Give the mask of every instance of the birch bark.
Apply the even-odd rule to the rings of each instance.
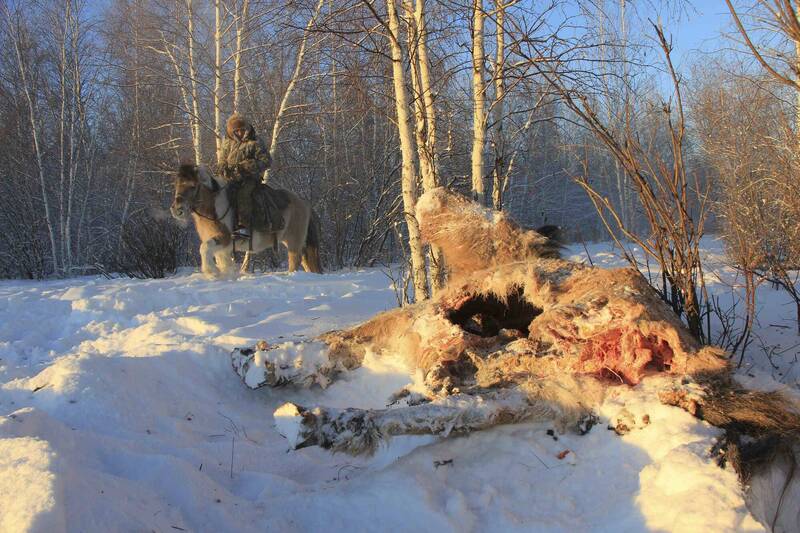
[[[427,55],[427,35],[425,25],[425,0],[417,0],[414,6],[411,0],[403,0],[403,7],[408,19],[408,27],[407,38],[414,106],[415,130],[416,145],[424,191],[432,190],[438,186],[438,178],[435,166],[435,111],[431,94],[430,73]],[[433,295],[445,286],[444,266],[444,259],[440,249],[432,244],[430,248],[430,265],[431,291]]]
[[[505,172],[505,158],[506,142],[503,122],[505,113],[504,101],[505,97],[505,35],[504,22],[505,6],[503,0],[495,0],[496,12],[496,55],[494,69],[495,101],[493,110],[494,114],[495,134],[495,163],[493,172],[492,203],[494,210],[502,211],[502,202],[503,184]]]
[[[409,124],[408,103],[402,57],[399,22],[395,0],[387,0],[388,25],[396,108],[397,122],[402,157],[401,178],[405,217],[408,231],[411,262],[412,277],[415,290],[415,298],[418,302],[429,297],[424,254],[418,224],[414,215],[416,206],[417,194],[417,179],[414,161],[413,137]]]
[[[39,129],[36,105],[28,77],[26,62],[22,54],[20,41],[22,37],[20,23],[17,22],[13,39],[15,54],[28,109],[35,156],[37,163],[38,175],[49,238],[53,265],[53,273],[60,274],[55,228],[51,214],[50,197],[47,186],[47,182],[44,172],[43,156],[39,138]],[[13,28],[14,23],[9,12],[4,10],[8,25]]]
[[[473,9],[472,53],[473,73],[472,79],[473,105],[473,142],[471,158],[472,197],[482,205],[486,203],[485,187],[483,177],[485,136],[486,132],[485,87],[483,73],[485,61],[484,40],[484,21],[485,17],[482,0],[474,0]]]
[[[194,21],[193,4],[193,0],[186,0],[188,15],[188,39],[187,43],[188,49],[190,88],[192,99],[192,113],[191,122],[193,135],[192,137],[195,159],[195,164],[200,165],[202,162],[202,142],[200,118],[199,100],[197,72],[195,57]]]

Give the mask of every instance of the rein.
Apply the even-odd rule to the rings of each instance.
[[[197,199],[201,186],[215,195],[224,191],[227,187],[227,183],[224,187],[220,187],[216,180],[212,180],[213,187],[209,188],[199,181],[194,189],[194,193],[190,203],[192,213],[211,221],[219,223],[223,220],[230,211],[233,203],[229,201],[225,211],[221,216],[216,216],[216,207],[214,204],[214,216],[208,216],[198,211],[196,207]]]

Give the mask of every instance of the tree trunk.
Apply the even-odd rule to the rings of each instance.
[[[800,141],[800,79],[798,79],[797,84],[798,86],[794,88],[796,93],[795,98],[796,104],[795,115],[795,126],[796,128],[795,133]],[[796,56],[796,60],[798,68],[798,72],[800,72],[800,41],[794,41]]]
[[[408,231],[411,260],[411,267],[415,291],[415,297],[417,301],[427,299],[429,295],[423,247],[415,214],[417,195],[417,179],[414,162],[413,137],[409,124],[408,107],[408,100],[404,76],[399,22],[395,0],[386,0],[393,73],[393,81],[395,97],[398,133],[401,147],[402,167],[401,174],[404,211]]]
[[[305,56],[308,37],[311,33],[311,29],[323,6],[325,0],[318,0],[314,11],[307,23],[300,43],[293,72],[283,96],[274,120],[269,147],[270,158],[274,160],[276,153],[279,135],[284,115],[300,74]],[[262,182],[266,183],[269,178],[270,168],[265,171]]]
[[[436,116],[431,83],[430,62],[427,49],[427,29],[425,13],[425,0],[417,0],[414,12],[414,19],[418,35],[417,50],[419,65],[420,85],[424,104],[427,133],[426,140],[426,147],[433,171],[432,180],[425,185],[426,191],[439,185],[436,144],[437,137],[436,122]]]
[[[495,92],[494,117],[495,127],[495,161],[493,175],[492,200],[493,208],[497,211],[502,211],[502,203],[503,185],[505,173],[505,134],[503,125],[505,110],[504,106],[505,90],[504,68],[505,64],[505,42],[504,16],[505,6],[502,0],[495,0],[496,12],[496,58],[494,68]]]
[[[407,40],[409,53],[410,70],[414,100],[415,136],[422,180],[424,191],[432,190],[438,186],[438,178],[435,166],[435,111],[430,90],[430,70],[427,64],[427,54],[425,20],[424,13],[426,0],[417,0],[415,8],[410,0],[403,0],[404,9],[408,18]],[[430,265],[431,291],[434,295],[445,286],[444,260],[440,249],[433,244],[430,248]]]
[[[190,88],[192,99],[191,119],[192,129],[192,138],[195,160],[195,164],[200,165],[202,162],[202,144],[198,84],[194,50],[195,46],[194,33],[194,23],[193,0],[186,0],[188,15],[188,37],[187,44],[188,48]]]
[[[484,40],[484,26],[485,14],[483,10],[482,0],[474,0],[473,9],[472,58],[473,69],[472,81],[473,103],[473,142],[471,160],[472,193],[474,199],[482,205],[486,205],[486,198],[484,180],[484,151],[486,128],[485,97],[485,87],[483,75],[485,61]]]
[[[236,49],[234,55],[233,99],[233,111],[238,113],[240,101],[241,75],[241,69],[242,47],[244,35],[246,28],[249,6],[249,0],[244,0],[239,20],[237,24],[236,37]]]
[[[67,115],[67,44],[69,28],[69,19],[71,7],[71,0],[66,0],[64,4],[64,13],[62,31],[60,36],[59,57],[60,106],[59,129],[59,219],[61,264],[66,268],[66,217],[65,199],[66,193],[66,139]]]
[[[37,166],[39,182],[45,214],[45,218],[50,242],[50,249],[53,266],[53,271],[56,275],[60,272],[56,239],[56,231],[51,213],[50,198],[47,188],[42,151],[39,139],[39,131],[36,110],[36,106],[32,89],[29,85],[26,62],[22,55],[21,48],[22,30],[17,24],[16,33],[13,37],[15,52],[27,104]],[[6,12],[8,26],[13,25],[10,15]]]
[[[216,151],[216,163],[220,163],[222,143],[221,106],[222,74],[221,41],[222,37],[221,28],[221,0],[214,0],[214,11],[215,15],[214,26],[214,47],[215,51],[214,62],[214,92],[213,96],[214,116],[214,127]]]

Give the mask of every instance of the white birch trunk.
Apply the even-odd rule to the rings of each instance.
[[[249,8],[249,0],[244,0],[236,31],[236,47],[234,55],[233,94],[233,111],[238,113],[240,100],[241,76],[241,61],[243,53],[242,49],[244,36],[246,29],[247,20]]]
[[[66,133],[67,113],[66,109],[67,101],[67,36],[69,29],[69,16],[71,5],[71,0],[65,0],[64,9],[64,14],[60,45],[59,68],[60,96],[59,139],[59,218],[60,252],[61,264],[66,267],[66,237],[65,233],[66,223],[65,217],[66,213],[65,204],[66,174]]]
[[[431,154],[426,136],[427,123],[425,106],[422,93],[419,57],[419,45],[421,37],[414,15],[414,7],[411,0],[403,0],[402,4],[409,18],[408,22],[407,41],[413,101],[414,125],[414,131],[420,170],[423,185],[426,190],[435,188],[436,184]]]
[[[133,95],[134,115],[132,137],[131,141],[134,147],[133,154],[129,154],[130,171],[126,181],[125,198],[122,211],[117,246],[117,253],[121,253],[123,243],[122,240],[122,229],[125,225],[128,217],[133,196],[135,182],[138,171],[138,163],[141,152],[140,103],[140,57],[138,47],[134,47],[134,68],[133,72],[134,80]],[[134,27],[134,39],[138,44],[138,27]],[[181,92],[186,106],[188,103],[188,98],[184,91]],[[178,73],[178,67],[175,62],[174,67]],[[172,56],[168,54],[171,59]]]
[[[163,50],[154,50],[160,53],[166,55],[169,59],[174,69],[178,87],[184,107],[185,114],[192,114],[192,105],[190,101],[190,92],[183,80],[187,77],[181,72],[181,66],[172,50],[172,44],[162,37],[163,41]],[[189,125],[191,133],[193,137],[193,147],[195,144],[193,123],[190,119]],[[172,127],[170,124],[170,136],[172,136]],[[176,157],[178,154],[176,147]]]
[[[420,82],[425,110],[425,116],[427,132],[426,146],[433,170],[432,181],[425,185],[427,191],[429,187],[435,187],[439,185],[438,174],[436,144],[437,136],[436,119],[431,82],[430,65],[427,49],[427,29],[425,17],[425,0],[416,0],[414,16],[419,38],[417,42],[419,66]]]
[[[796,89],[796,102],[795,117],[796,135],[800,140],[800,89]],[[795,41],[796,60],[798,67],[798,71],[800,71],[800,41]],[[798,81],[798,85],[800,88],[800,78]]]
[[[495,133],[495,162],[493,174],[492,201],[493,207],[497,212],[502,210],[503,181],[505,169],[505,158],[506,142],[503,122],[505,113],[504,101],[505,97],[505,80],[504,76],[505,56],[505,42],[504,18],[505,6],[502,0],[495,0],[496,10],[496,56],[494,68],[495,96],[494,110]]]
[[[70,17],[72,26],[71,38],[73,74],[73,81],[71,105],[71,116],[69,136],[70,142],[69,152],[70,156],[67,196],[67,213],[66,217],[67,223],[65,232],[66,248],[66,268],[70,270],[74,262],[74,255],[80,256],[80,250],[76,249],[73,253],[73,240],[72,225],[76,183],[78,175],[78,169],[81,158],[81,150],[84,146],[86,129],[86,114],[83,99],[83,85],[80,55],[80,15],[73,10]],[[76,124],[78,130],[76,143]]]
[[[214,113],[214,126],[216,150],[216,160],[219,165],[220,161],[221,151],[222,146],[221,107],[222,66],[221,51],[222,44],[221,15],[221,0],[214,0],[215,19],[214,26],[214,47],[215,51],[214,66],[214,93],[213,97]]]
[[[50,197],[47,188],[42,152],[39,139],[39,131],[36,112],[36,106],[29,82],[25,61],[22,56],[20,41],[22,37],[20,29],[17,25],[16,33],[13,37],[16,58],[20,72],[21,80],[27,103],[35,156],[37,163],[39,182],[45,214],[45,219],[48,230],[54,274],[59,274],[60,270],[56,240],[56,231],[51,214]],[[10,14],[6,9],[6,17],[9,27],[14,26]]]
[[[300,74],[305,56],[307,41],[311,29],[324,3],[324,0],[318,0],[316,7],[305,28],[298,51],[294,69],[288,85],[281,100],[278,111],[275,117],[271,134],[269,149],[270,160],[274,161],[283,117],[288,106],[288,103],[293,92]],[[248,270],[252,252],[248,251],[245,254],[240,271],[244,274]],[[262,183],[268,183],[271,170],[271,166],[264,173],[262,177]]]
[[[283,117],[286,111],[290,99],[295,87],[301,71],[306,51],[307,40],[311,29],[324,3],[324,0],[318,0],[314,11],[307,23],[299,47],[293,72],[280,103],[273,125],[269,147],[270,160],[274,160],[276,152]],[[265,171],[262,182],[266,183],[269,178],[270,168]]]
[[[200,165],[202,162],[202,143],[200,119],[199,99],[197,73],[195,61],[194,23],[193,0],[186,0],[188,15],[188,39],[187,43],[188,49],[190,88],[192,99],[192,115],[191,119],[192,131],[192,137],[195,159],[195,164]]]
[[[401,148],[402,163],[401,178],[405,217],[409,236],[409,246],[411,258],[411,268],[415,291],[415,298],[418,302],[429,297],[423,248],[418,225],[415,216],[417,193],[417,179],[414,162],[413,143],[412,133],[409,125],[408,104],[404,74],[400,36],[399,20],[394,0],[386,0],[388,17],[389,37],[391,51],[398,132]]]
[[[482,0],[474,0],[473,9],[472,57],[473,69],[472,83],[473,95],[473,141],[471,161],[472,192],[474,197],[481,205],[485,205],[486,201],[484,178],[484,151],[486,128],[485,97],[485,87],[483,73],[485,61],[484,40],[484,26],[485,14],[483,10]]]
[[[403,6],[408,18],[408,26],[407,39],[411,72],[412,87],[414,99],[415,137],[424,192],[438,187],[438,181],[434,163],[435,145],[435,112],[430,91],[430,71],[427,64],[427,54],[424,12],[425,8],[425,0],[417,0],[415,7],[410,0],[403,0]],[[435,295],[445,285],[444,272],[444,259],[440,249],[432,245],[430,249],[430,263],[431,293]]]

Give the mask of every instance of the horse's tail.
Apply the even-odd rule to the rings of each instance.
[[[303,260],[304,266],[307,271],[320,274],[323,273],[319,252],[321,233],[319,218],[316,213],[312,210],[310,215],[309,224],[306,236],[306,241],[303,256]]]

